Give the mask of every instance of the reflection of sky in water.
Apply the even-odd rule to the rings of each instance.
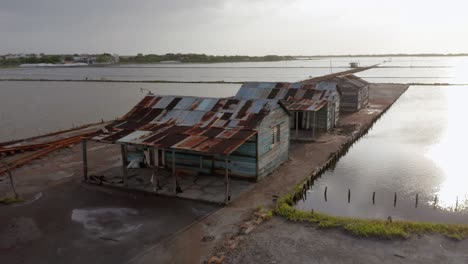
[[[468,57],[442,57],[436,58],[432,57],[428,58],[418,58],[393,58],[391,62],[384,63],[380,66],[387,67],[397,67],[395,68],[377,68],[358,73],[357,75],[371,82],[394,83],[427,83],[425,84],[436,83],[463,84],[468,84],[468,75],[465,73],[468,72]]]
[[[468,87],[444,87],[416,86],[409,89],[397,102],[375,125],[368,135],[364,137],[353,146],[346,156],[341,159],[334,170],[326,172],[321,178],[317,179],[305,202],[298,202],[298,208],[307,210],[312,209],[327,213],[345,216],[356,216],[374,218],[385,218],[390,215],[394,218],[399,219],[468,223],[468,212],[449,213],[455,206],[457,194],[459,198],[459,209],[465,203],[466,185],[463,151],[468,147],[465,137],[464,108],[463,100],[468,93]],[[351,204],[347,203],[347,190],[351,188]],[[432,205],[436,194],[439,208],[435,210]],[[376,204],[372,206],[372,194],[376,191]],[[415,209],[415,199],[417,193],[419,197],[418,209]],[[397,207],[393,206],[395,191],[397,195]],[[324,191],[327,186],[327,201],[324,200]]]
[[[431,159],[444,173],[444,178],[442,183],[436,188],[435,193],[438,196],[439,204],[442,208],[451,209],[456,203],[457,195],[459,199],[459,207],[466,206],[466,189],[468,185],[468,179],[466,173],[466,152],[468,149],[468,145],[465,103],[468,96],[468,91],[467,87],[454,87],[446,90],[447,112],[447,119],[448,123],[444,132],[439,138],[437,143],[430,146],[427,150],[425,156]]]

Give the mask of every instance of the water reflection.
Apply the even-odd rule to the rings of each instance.
[[[468,94],[468,87],[443,86],[416,86],[410,88],[388,112],[379,120],[371,131],[351,148],[347,155],[342,158],[334,169],[326,172],[316,180],[305,201],[300,201],[297,205],[298,209],[309,210],[313,209],[325,213],[344,216],[386,219],[389,215],[394,219],[441,222],[468,223],[468,210],[461,210],[467,208],[467,180],[464,174],[464,152],[468,145],[467,139],[463,137],[465,131],[463,101]],[[434,199],[437,195],[438,208],[434,210]],[[459,211],[455,212],[457,196],[459,200]],[[348,189],[351,189],[351,200],[348,204]],[[328,188],[326,202],[324,198],[324,188]],[[372,193],[376,192],[374,205],[372,201]],[[397,203],[394,207],[394,196],[397,192]],[[418,206],[416,209],[416,195],[418,195]]]
[[[463,87],[454,87],[445,91],[447,106],[447,122],[446,129],[435,144],[429,146],[425,156],[431,159],[443,172],[444,178],[442,183],[434,191],[434,195],[438,196],[438,206],[447,210],[453,210],[457,202],[458,196],[458,208],[466,208],[466,190],[468,182],[466,175],[466,158],[465,153],[468,149],[468,140],[466,136],[467,126],[465,121],[464,123],[466,113],[464,104],[468,95],[468,90]],[[434,120],[434,122],[440,122],[440,120]]]

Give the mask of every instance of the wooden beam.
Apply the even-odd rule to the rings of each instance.
[[[122,144],[121,147],[122,168],[122,172],[123,182],[124,186],[128,186],[127,178],[128,174],[128,168],[127,170],[128,163],[128,159],[127,146]]]
[[[87,141],[88,140],[84,139],[82,141],[82,151],[83,169],[83,176],[85,183],[88,179],[88,168],[87,151]]]

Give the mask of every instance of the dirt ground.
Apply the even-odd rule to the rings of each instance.
[[[342,116],[339,127],[330,133],[322,135],[315,143],[291,143],[290,159],[274,172],[243,194],[229,205],[213,211],[206,217],[196,222],[194,218],[188,218],[192,223],[188,228],[178,225],[180,232],[172,229],[174,234],[163,240],[155,240],[145,246],[137,249],[124,247],[119,250],[129,250],[135,257],[125,256],[131,259],[128,263],[202,263],[215,253],[231,251],[235,250],[235,246],[227,246],[226,242],[237,235],[241,230],[242,225],[251,218],[254,211],[261,205],[272,209],[278,196],[284,195],[305,178],[309,176],[312,171],[326,162],[330,154],[336,152],[342,145],[351,140],[351,135],[370,126],[376,118],[386,109],[407,89],[407,85],[373,85],[370,90],[370,103],[368,107],[357,113]],[[56,152],[41,160],[36,160],[29,165],[15,170],[14,173],[19,193],[31,199],[38,193],[53,187],[59,192],[68,183],[73,181],[78,185],[82,175],[81,158],[81,146],[76,146]],[[100,171],[120,163],[119,147],[91,143],[88,147],[88,156],[90,172]],[[8,183],[4,178],[0,185],[0,197],[9,192]],[[161,212],[165,216],[172,213],[169,209]],[[174,209],[171,201],[167,206]],[[63,201],[67,203],[72,203],[71,199]],[[90,199],[89,206],[96,200]],[[160,228],[153,231],[158,233]]]
[[[397,240],[392,241],[372,239],[359,239],[346,234],[342,230],[332,229],[320,229],[315,225],[289,222],[279,217],[274,217],[273,219],[260,226],[245,239],[235,251],[230,253],[225,260],[225,263],[273,263],[277,264],[284,263],[319,263],[323,264],[354,263],[462,263],[468,263],[468,240],[456,241],[435,235],[414,236],[406,240]]]

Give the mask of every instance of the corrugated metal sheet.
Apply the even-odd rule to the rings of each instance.
[[[92,139],[104,142],[114,142],[152,146],[161,148],[226,155],[231,153],[257,133],[257,128],[260,123],[270,111],[281,108],[276,100],[242,100],[235,98],[227,98],[223,99],[195,97],[173,96],[160,96],[148,95],[120,120],[114,122]]]
[[[339,96],[336,83],[326,82],[317,84],[300,82],[294,83],[254,82],[250,82],[242,85],[235,97],[239,99],[250,99],[248,98],[262,99],[281,100],[290,111],[318,111],[336,96]],[[257,106],[254,105],[252,112],[260,111]]]

